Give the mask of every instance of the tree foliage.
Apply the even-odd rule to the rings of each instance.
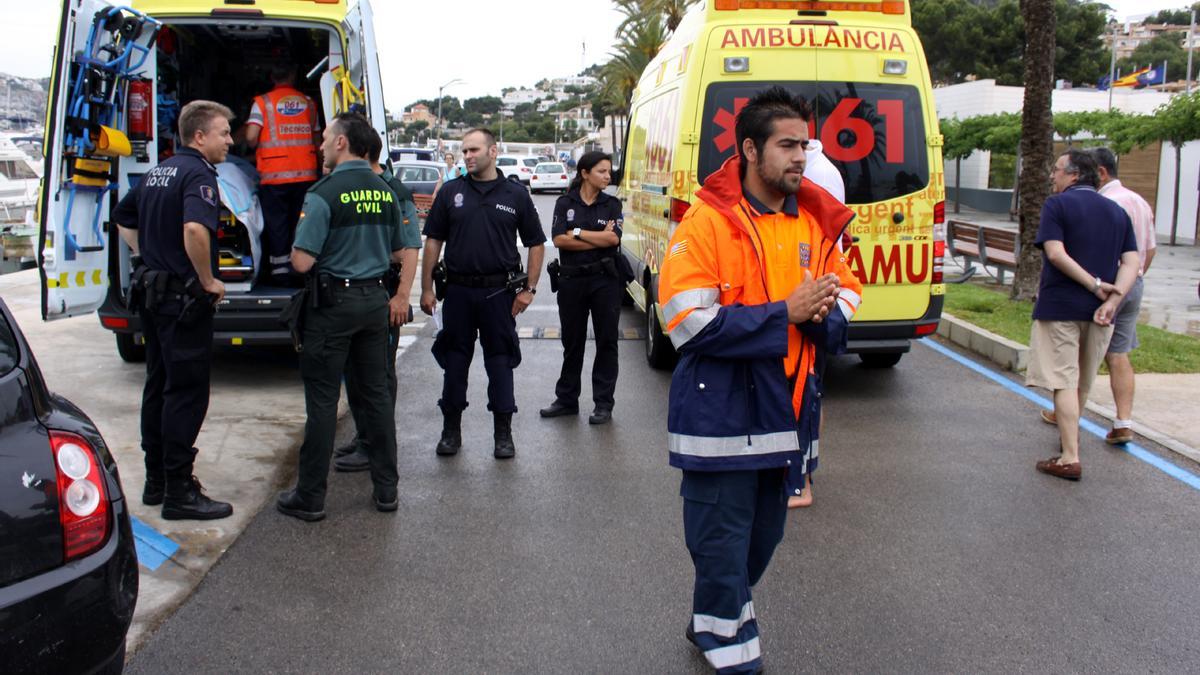
[[[1137,47],[1131,55],[1118,61],[1117,65],[1121,73],[1127,74],[1147,66],[1160,67],[1165,61],[1168,65],[1167,72],[1167,81],[1180,80],[1186,76],[1187,54],[1182,45],[1186,32],[1170,32],[1161,34]]]
[[[1150,24],[1161,24],[1186,26],[1190,24],[1192,10],[1200,11],[1200,1],[1187,8],[1164,10],[1159,12],[1146,18],[1143,23]]]
[[[1000,85],[1023,85],[1024,67],[1022,60],[1025,42],[1025,24],[1017,0],[999,0],[993,4],[962,0],[912,0],[913,26],[921,38],[935,84],[950,84],[962,82],[969,76],[996,79]],[[1054,70],[1058,77],[1077,82],[1093,82],[1106,72],[1108,61],[1102,39],[1106,21],[1104,4],[1076,0],[1055,0],[1056,41]]]

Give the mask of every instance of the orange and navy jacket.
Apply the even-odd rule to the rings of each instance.
[[[742,194],[738,156],[734,155],[707,180],[671,238],[660,272],[658,291],[669,336],[681,356],[670,387],[668,422],[671,465],[685,470],[716,471],[798,466],[803,473],[803,455],[817,435],[821,387],[814,369],[818,348],[835,354],[845,351],[847,326],[861,302],[861,284],[850,271],[836,245],[855,214],[807,178],[784,213],[763,212]],[[835,309],[820,323],[789,324],[785,300],[802,280],[807,269],[814,278],[836,272],[842,283]]]
[[[318,128],[317,106],[310,97],[292,87],[280,86],[256,98],[246,123],[261,126],[256,156],[261,183],[267,185],[317,181],[319,177],[317,147],[314,141],[314,133]]]

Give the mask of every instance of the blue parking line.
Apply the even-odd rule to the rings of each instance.
[[[993,370],[979,364],[932,340],[920,340],[918,342],[982,375],[1009,390],[1048,410],[1053,410],[1053,402],[1045,397],[1016,383]],[[1170,462],[1136,443],[1131,442],[1114,447],[1122,449],[1132,456],[1152,466],[1195,489],[1200,491],[1200,476]],[[1097,424],[1081,417],[1081,425],[1082,429],[1102,439],[1106,436],[1107,432]]]
[[[139,563],[151,571],[157,570],[160,566],[174,555],[180,548],[178,544],[139,519],[131,515],[131,520],[135,543],[136,552]]]

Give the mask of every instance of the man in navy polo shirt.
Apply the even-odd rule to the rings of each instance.
[[[1043,206],[1036,243],[1043,251],[1044,257],[1039,289],[1033,312],[1027,386],[1040,386],[1053,391],[1054,409],[1061,441],[1061,455],[1036,463],[1038,471],[1076,481],[1082,476],[1079,458],[1079,417],[1113,332],[1112,321],[1122,299],[1135,281],[1139,267],[1136,241],[1130,219],[1120,205],[1098,194],[1099,175],[1094,158],[1085,151],[1073,149],[1058,158],[1051,174],[1054,193]]]
[[[478,334],[489,382],[487,408],[494,413],[494,458],[509,459],[516,454],[511,432],[512,415],[517,411],[514,395],[513,371],[522,361],[514,318],[532,303],[544,256],[545,233],[527,189],[516,181],[506,179],[496,168],[497,147],[494,135],[488,129],[473,129],[463,136],[462,152],[468,176],[445,183],[435,198],[423,231],[426,236],[423,261],[421,309],[431,316],[437,307],[432,273],[445,244],[446,292],[441,329],[431,349],[445,376],[440,405],[444,419],[443,431],[435,452],[441,456],[455,455],[461,447],[461,415],[467,404],[468,375]],[[517,289],[509,282],[522,263],[516,245],[518,233],[527,250],[528,281]]]

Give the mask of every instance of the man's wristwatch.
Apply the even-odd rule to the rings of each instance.
[[[1100,277],[1096,276],[1094,280],[1095,284],[1092,289],[1092,293],[1099,291],[1102,285],[1102,281]]]
[[[580,227],[577,227],[573,229],[573,237],[578,240],[578,239],[582,239],[581,236],[581,231],[582,231]]]
[[[533,287],[527,287],[521,290],[525,291],[523,292],[528,292],[532,295],[536,295],[537,290]]]

